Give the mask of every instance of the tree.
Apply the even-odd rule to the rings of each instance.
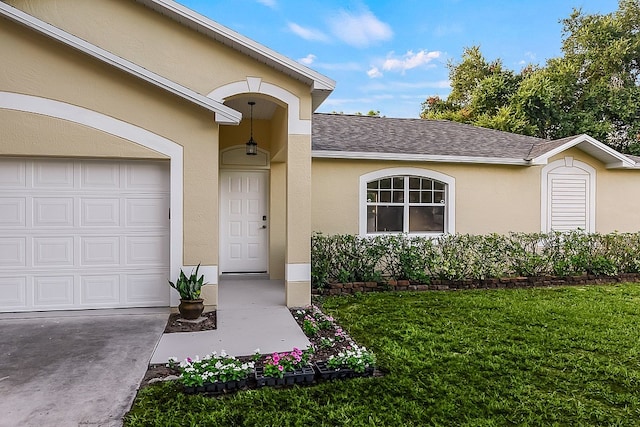
[[[563,56],[549,60],[544,67],[528,66],[518,73],[503,68],[500,60],[486,61],[477,45],[464,50],[461,63],[448,63],[452,90],[446,101],[434,96],[422,103],[422,118],[454,120],[471,124],[551,139],[586,133],[622,152],[640,154],[640,3],[636,0],[620,0],[618,10],[610,14],[585,15],[579,8],[563,21],[562,46]]]

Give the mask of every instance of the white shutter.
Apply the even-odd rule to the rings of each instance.
[[[568,231],[580,229],[589,231],[589,177],[586,175],[563,175],[549,174],[550,220],[550,229],[554,231]]]

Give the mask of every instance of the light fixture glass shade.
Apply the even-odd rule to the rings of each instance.
[[[248,104],[250,107],[250,138],[248,142],[246,144],[246,154],[249,155],[257,155],[257,143],[254,141],[253,136],[253,107],[256,103],[253,101],[249,101]]]
[[[253,140],[252,136],[249,141],[246,144],[246,154],[249,155],[257,155],[257,143]]]

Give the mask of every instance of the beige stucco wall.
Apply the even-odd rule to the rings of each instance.
[[[312,197],[309,188],[311,188],[311,143],[310,136],[304,135],[289,135],[287,166],[287,221],[288,225],[287,236],[287,253],[286,257],[287,263],[310,263],[310,240],[312,227],[311,222]]]
[[[359,208],[359,176],[370,172],[393,167],[414,167],[433,170],[456,178],[456,232],[476,234],[519,232],[539,232],[541,228],[541,194],[542,166],[508,166],[406,162],[391,162],[317,159],[313,160],[313,179],[312,230],[330,234],[358,234]],[[549,159],[549,163],[568,156],[586,163],[596,169],[596,231],[602,233],[640,231],[640,199],[635,196],[640,185],[640,170],[618,169],[607,169],[602,162],[577,148],[573,148]]]
[[[67,157],[94,157],[149,159],[163,159],[168,157],[162,154],[127,140],[75,123],[60,119],[42,115],[12,110],[6,110],[0,109],[0,127],[2,134],[0,141],[0,155],[35,156],[33,157],[50,156],[54,151],[56,156]]]
[[[344,160],[321,159],[313,158],[312,193],[312,230],[329,234],[358,234],[359,208],[359,177],[364,174],[388,168],[409,167],[425,169],[440,172],[455,178],[456,182],[455,193],[456,232],[476,234],[494,233],[505,233],[516,230],[530,232],[540,231],[540,168],[536,167],[408,162]]]

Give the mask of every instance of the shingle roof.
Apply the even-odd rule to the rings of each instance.
[[[560,146],[577,138],[578,134],[574,136],[567,137],[560,139],[551,141],[545,140],[541,140],[533,146],[531,151],[527,157],[527,159],[532,159],[544,154]]]
[[[527,159],[534,146],[540,146],[547,141],[537,138],[520,135],[453,122],[438,120],[374,117],[368,116],[316,113],[313,118],[312,131],[312,146],[314,151],[328,151],[370,153],[384,153],[447,156],[460,156],[517,159]]]

